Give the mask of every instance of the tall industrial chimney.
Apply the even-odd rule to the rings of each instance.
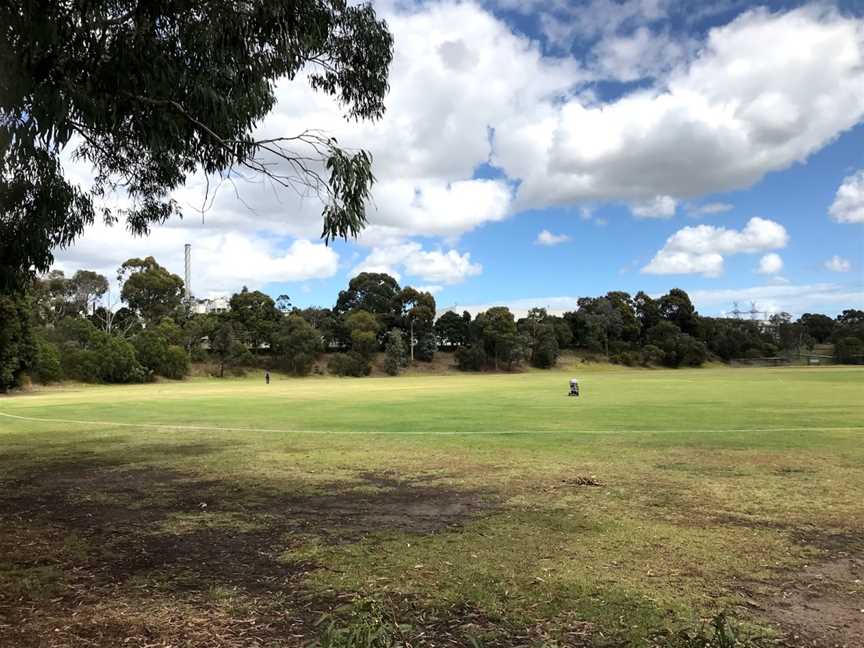
[[[186,243],[184,247],[185,255],[185,294],[184,296],[187,303],[191,301],[192,294],[191,293],[191,244]]]

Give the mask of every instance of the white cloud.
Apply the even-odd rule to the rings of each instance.
[[[775,15],[764,10],[751,10],[725,26],[711,30],[706,41],[691,63],[674,69],[655,87],[635,90],[605,104],[591,106],[573,97],[525,116],[519,115],[496,127],[494,161],[512,177],[522,178],[516,208],[536,207],[587,201],[644,201],[663,194],[679,200],[752,185],[769,172],[783,169],[808,157],[864,118],[864,22],[823,8],[807,7]]]
[[[420,244],[414,241],[380,247],[374,247],[366,258],[352,270],[352,276],[364,272],[386,272],[401,281],[401,271],[408,275],[433,284],[456,284],[482,272],[482,265],[471,262],[469,251],[461,254],[455,250],[424,250]]]
[[[593,59],[592,70],[601,78],[626,82],[659,77],[685,61],[691,46],[681,38],[672,39],[668,34],[657,33],[642,25],[630,34],[609,36],[600,41],[593,51]]]
[[[844,179],[837,191],[834,201],[829,209],[829,213],[835,221],[843,223],[864,223],[864,168]]]
[[[864,22],[824,8],[808,7],[783,13],[754,10],[711,32],[700,50],[676,57],[653,23],[667,15],[671,4],[664,0],[589,0],[589,10],[560,0],[530,4],[568,17],[560,38],[585,37],[598,48],[584,63],[571,56],[551,56],[477,3],[446,0],[434,3],[381,2],[380,10],[396,37],[386,114],[380,122],[347,122],[333,98],[312,92],[300,79],[278,83],[276,109],[260,124],[260,135],[294,135],[310,127],[334,135],[343,146],[370,149],[377,179],[369,212],[370,227],[361,242],[375,250],[401,245],[410,236],[442,237],[451,245],[463,233],[506,218],[523,208],[571,204],[627,203],[647,216],[671,216],[675,202],[752,184],[766,174],[803,160],[864,118]],[[112,268],[126,257],[146,253],[173,259],[188,239],[201,251],[212,244],[244,246],[292,277],[306,272],[290,270],[303,254],[316,254],[309,276],[326,276],[338,261],[327,248],[283,252],[293,239],[307,240],[320,234],[320,203],[258,182],[237,182],[239,201],[230,186],[222,187],[200,230],[192,228],[194,217],[156,229],[144,247],[118,235],[102,250],[82,242],[76,255],[83,267],[94,267],[110,251]],[[461,252],[431,251],[422,259],[428,268],[426,281],[442,285],[481,271]],[[656,74],[660,65],[662,78],[604,102],[585,86],[602,76],[630,77]],[[722,272],[724,252],[713,250],[696,259],[671,250],[663,263],[711,275]],[[201,205],[201,190],[196,177],[176,197],[184,204]],[[499,167],[504,179],[474,179],[476,168],[487,161]],[[214,290],[226,282],[215,268],[201,275],[203,288],[210,280]],[[267,271],[250,272],[248,261],[237,268],[243,279],[262,281]],[[597,53],[611,53],[608,70],[597,69]],[[398,271],[410,273],[406,263],[396,263]],[[59,254],[68,263],[72,251]]]
[[[690,216],[708,215],[712,215],[727,212],[735,208],[731,204],[719,202],[714,202],[696,206],[688,206],[687,211]]]
[[[184,277],[184,243],[192,243],[192,291],[198,296],[236,292],[244,285],[259,289],[269,282],[294,282],[331,277],[339,270],[339,256],[332,248],[305,240],[275,240],[233,231],[226,232],[204,228],[154,228],[149,237],[133,237],[121,226],[109,227],[100,224],[88,229],[74,247],[56,252],[56,267],[68,272],[81,268],[93,269],[113,279],[117,269],[127,258],[153,256],[164,266],[179,276]]]
[[[756,272],[760,274],[775,275],[781,271],[783,267],[783,261],[779,254],[775,253],[770,253],[761,257],[758,268],[757,268]]]
[[[689,297],[701,312],[718,312],[728,310],[734,302],[745,303],[756,302],[758,310],[774,313],[783,311],[798,315],[808,312],[824,312],[831,314],[847,308],[864,308],[864,288],[860,285],[846,285],[829,283],[798,285],[771,285],[737,289],[697,290],[689,291]]]
[[[724,256],[742,253],[752,253],[786,247],[789,238],[785,228],[775,221],[756,217],[749,220],[745,227],[741,231],[707,225],[690,226],[681,229],[668,238],[664,246],[640,272],[647,274],[701,274],[707,277],[716,277],[723,273]]]
[[[825,261],[824,266],[827,270],[840,273],[850,272],[851,268],[851,262],[848,260],[838,255],[833,255],[829,260]]]
[[[534,244],[546,246],[553,246],[570,241],[571,240],[570,236],[563,234],[554,234],[548,230],[544,229],[538,235]]]
[[[656,196],[651,200],[631,205],[631,210],[634,216],[641,218],[669,218],[675,215],[677,207],[677,201],[673,198],[669,196]]]
[[[424,285],[422,286],[418,286],[417,290],[421,292],[427,292],[433,295],[436,295],[441,292],[444,288],[444,286],[438,285]]]

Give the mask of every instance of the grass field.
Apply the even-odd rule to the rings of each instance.
[[[260,377],[117,387],[69,387],[0,399],[0,646],[292,646],[323,636],[324,645],[352,645],[347,634],[388,627],[395,645],[682,646],[706,618],[727,609],[743,633],[764,644],[784,640],[788,646],[860,646],[864,629],[864,370],[841,368],[640,370],[596,366],[567,371],[354,379],[276,377],[268,387]],[[566,397],[571,372],[582,380],[582,398]]]

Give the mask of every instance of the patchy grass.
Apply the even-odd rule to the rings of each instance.
[[[276,378],[268,388],[259,377],[122,387],[83,387],[49,390],[0,400],[0,423],[0,644],[28,647],[93,645],[298,646],[315,638],[334,647],[386,619],[392,641],[418,646],[471,645],[604,646],[715,645],[707,619],[729,609],[752,641],[795,633],[803,645],[840,645],[864,634],[860,610],[864,525],[864,371],[842,368],[657,371],[599,367],[508,375],[409,376],[396,379]],[[567,398],[567,377],[581,378],[583,398]]]

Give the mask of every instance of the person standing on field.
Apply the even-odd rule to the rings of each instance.
[[[269,385],[270,383],[270,373],[268,368],[266,371],[265,369],[265,384]]]

